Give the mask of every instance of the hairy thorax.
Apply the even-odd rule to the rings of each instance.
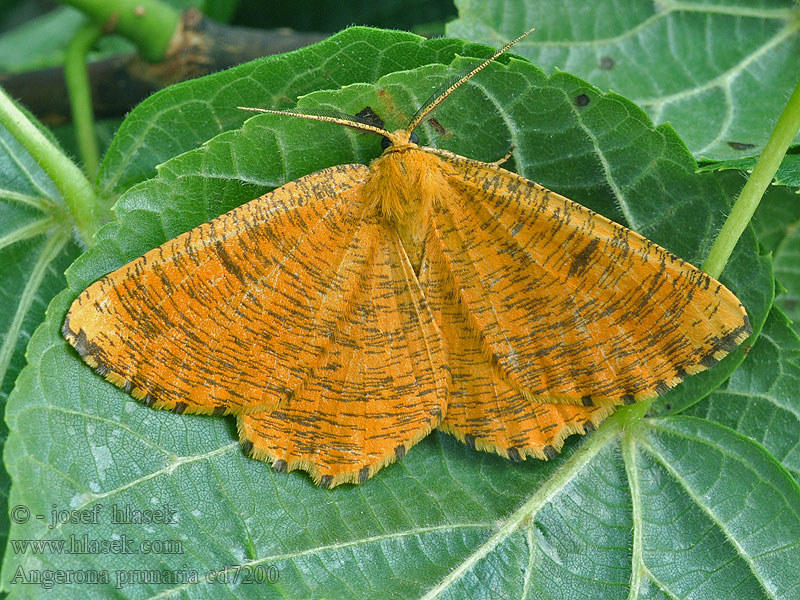
[[[438,201],[447,196],[449,189],[445,163],[436,155],[412,143],[391,146],[370,165],[370,177],[365,184],[364,195],[368,203],[365,207],[367,214],[377,215],[390,227],[396,230],[415,272],[419,271],[424,254],[425,242],[430,221],[430,212]]]

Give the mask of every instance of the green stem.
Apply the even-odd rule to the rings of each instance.
[[[158,62],[163,59],[170,42],[179,25],[181,15],[170,6],[158,0],[61,0],[83,11],[92,21],[103,26],[106,33],[115,32],[130,40],[136,45],[141,56],[150,62]]]
[[[96,177],[99,165],[99,151],[94,120],[89,77],[87,65],[87,54],[102,35],[102,30],[100,26],[92,23],[86,23],[74,36],[66,50],[64,69],[76,138],[80,157],[91,180]]]
[[[718,278],[725,266],[738,240],[750,221],[762,197],[777,171],[788,148],[800,128],[800,82],[799,80],[786,107],[779,119],[751,175],[742,190],[711,249],[702,269],[713,277]]]
[[[92,185],[81,170],[37,128],[0,87],[0,125],[4,126],[32,157],[50,178],[63,196],[75,221],[76,227],[85,245],[90,245],[94,233],[100,225],[98,214],[98,200]]]

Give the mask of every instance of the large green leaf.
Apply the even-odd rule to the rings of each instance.
[[[136,545],[153,540],[177,540],[183,554],[67,554],[18,542],[8,546],[2,574],[3,586],[17,597],[36,597],[42,587],[19,582],[36,570],[106,570],[110,584],[59,584],[48,593],[54,597],[329,597],[553,597],[568,589],[577,597],[626,597],[632,579],[644,598],[659,586],[672,597],[727,597],[735,585],[740,598],[787,597],[799,577],[781,570],[787,560],[797,560],[800,491],[783,469],[761,447],[707,419],[668,416],[644,420],[629,406],[584,440],[573,439],[555,461],[514,464],[493,455],[472,450],[437,432],[413,448],[401,463],[387,467],[365,484],[322,490],[303,473],[276,474],[265,464],[243,457],[231,419],[178,415],[146,408],[93,373],[58,334],[68,304],[86,284],[154,246],[273,187],[324,166],[373,158],[380,154],[380,139],[329,125],[262,114],[159,167],[157,177],[127,190],[115,208],[120,221],[102,229],[97,242],[68,272],[69,289],[54,299],[29,348],[29,361],[10,400],[7,415],[11,431],[4,456],[14,482],[10,502],[47,517],[51,508],[99,511],[97,524],[66,523],[52,527],[34,517],[13,526],[13,540],[127,539]],[[478,159],[496,160],[513,144],[517,171],[631,226],[695,263],[702,259],[729,206],[713,174],[695,174],[696,164],[669,126],[654,129],[645,115],[629,102],[560,72],[550,77],[523,61],[492,65],[447,101],[436,114],[437,128],[421,127],[422,140]],[[301,107],[328,106],[355,113],[368,105],[387,119],[389,128],[403,124],[437,86],[473,61],[458,58],[449,69],[437,64],[388,75],[373,85],[359,84],[302,97]],[[773,298],[770,262],[757,254],[753,233],[747,232],[722,278],[744,301],[756,330],[762,326]],[[176,524],[111,524],[113,506],[142,510],[170,506]],[[730,374],[744,356],[735,356],[711,369],[709,378],[689,392],[695,402]],[[264,89],[281,63],[240,72],[250,85]],[[361,46],[365,61],[396,43],[383,33]],[[114,586],[119,573],[129,577],[155,572],[174,580]],[[262,585],[233,585],[247,575],[278,578]],[[228,583],[210,583],[205,574],[222,569]],[[731,510],[749,488],[757,502],[742,502],[735,518]],[[170,133],[182,137],[182,124],[176,120]],[[681,574],[706,572],[702,581]],[[201,581],[191,582],[188,570],[197,571]]]
[[[59,193],[53,183],[30,155],[4,127],[0,126],[0,283],[0,305],[4,308],[0,313],[0,409],[4,405],[18,375],[25,363],[25,348],[34,330],[43,320],[46,306],[55,294],[63,289],[65,282],[63,272],[80,252],[71,241],[72,226]],[[8,531],[7,502],[8,477],[4,469],[0,468],[0,539],[4,543]],[[0,422],[0,445],[6,439],[5,424]]]
[[[652,3],[635,0],[568,0],[556,3],[545,0],[457,0],[460,18],[447,26],[448,35],[496,44],[513,38],[533,26],[537,29],[514,50],[548,71],[561,69],[583,77],[604,90],[613,90],[638,103],[656,123],[670,122],[696,156],[720,161],[759,153],[798,79],[797,58],[800,53],[800,25],[797,4],[791,0],[661,0]]]

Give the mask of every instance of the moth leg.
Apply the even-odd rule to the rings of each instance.
[[[508,161],[511,157],[515,148],[511,146],[505,155],[499,159],[488,164],[498,167]]]

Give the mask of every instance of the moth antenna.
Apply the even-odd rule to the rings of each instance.
[[[393,135],[384,129],[368,123],[360,121],[355,116],[347,115],[330,111],[331,114],[327,114],[323,111],[310,112],[290,111],[267,109],[252,107],[243,107],[239,106],[238,109],[248,111],[303,118],[311,120],[334,123],[365,132],[372,133],[386,137]]]
[[[531,28],[520,36],[506,44],[486,60],[451,84],[442,92],[428,100],[417,112],[414,116],[406,129],[406,133],[410,134],[423,120],[427,115],[437,107],[455,90],[507,51],[512,46],[535,30]]]

